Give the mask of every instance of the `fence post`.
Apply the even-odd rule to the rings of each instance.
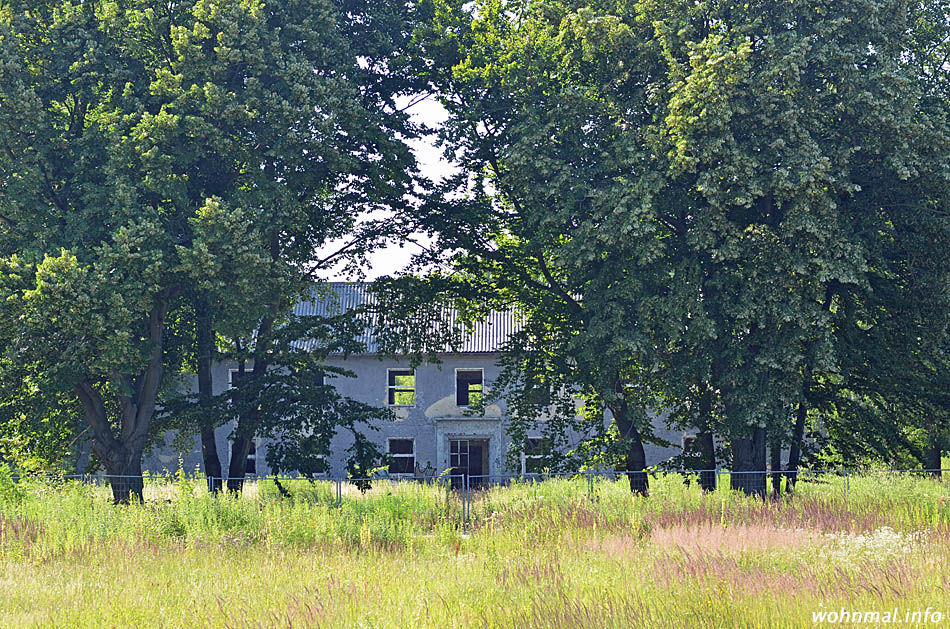
[[[341,494],[342,488],[342,479],[335,479],[336,500],[336,504],[337,508],[341,508],[342,498]]]
[[[470,479],[469,474],[464,474],[463,477],[464,482],[463,497],[463,514],[464,522],[467,526],[469,522],[470,504]]]

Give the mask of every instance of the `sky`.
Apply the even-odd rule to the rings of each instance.
[[[368,256],[368,266],[363,270],[368,281],[384,275],[394,275],[405,269],[413,256],[420,251],[419,246],[407,241],[402,248],[397,244],[392,244],[376,251]],[[409,142],[418,162],[421,173],[430,179],[439,180],[453,167],[442,157],[441,151],[434,146],[435,135]],[[448,114],[442,106],[431,97],[415,104],[407,110],[413,121],[424,123],[431,128],[437,129],[446,119]],[[340,269],[332,271],[328,279],[332,281],[353,280]],[[333,250],[334,242],[323,249],[328,252]],[[420,235],[420,241],[425,242],[424,236]]]

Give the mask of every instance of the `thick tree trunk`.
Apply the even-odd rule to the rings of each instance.
[[[781,443],[777,441],[772,444],[770,451],[770,462],[772,486],[772,495],[777,498],[781,495],[782,468],[781,461]]]
[[[731,478],[731,487],[736,490],[740,490],[749,495],[754,495],[764,498],[766,491],[766,452],[765,429],[761,427],[751,428],[751,435],[733,439],[733,462]]]
[[[645,471],[646,465],[646,461],[644,449],[642,441],[638,432],[634,431],[635,437],[631,438],[625,461],[626,470],[628,475],[631,492],[645,496],[649,495],[649,482],[647,474]]]
[[[202,427],[200,435],[205,474],[208,479],[208,488],[212,493],[216,493],[220,491],[222,487],[222,466],[217,452],[214,428],[208,427]]]
[[[115,504],[127,504],[133,502],[144,502],[142,468],[141,470],[142,451],[131,452],[123,448],[107,454],[100,452],[107,473]]]
[[[939,438],[939,432],[935,426],[935,422],[931,422],[928,426],[928,441],[925,453],[925,467],[929,472],[931,476],[939,480],[942,479],[942,451]]]
[[[109,476],[115,503],[124,503],[143,500],[143,488],[141,462],[143,450],[148,439],[148,430],[154,412],[163,369],[163,332],[164,318],[169,302],[175,293],[170,289],[164,292],[144,323],[145,331],[151,344],[149,361],[142,372],[134,376],[117,372],[111,374],[107,382],[85,378],[76,385],[75,390],[93,433],[93,448],[101,459]],[[106,390],[115,391],[119,413],[119,431],[115,434],[102,395],[104,385]]]
[[[229,492],[242,492],[246,472],[247,458],[250,450],[251,438],[243,437],[237,437],[232,444],[232,452],[229,467],[227,487]]]
[[[697,435],[696,448],[700,455],[700,465],[701,471],[699,475],[700,486],[703,491],[711,492],[716,490],[716,462],[714,436],[711,429],[712,423],[712,402],[711,393],[707,391],[701,395],[699,404],[700,416],[699,424],[701,429]]]
[[[649,496],[649,480],[645,471],[646,465],[645,453],[641,436],[630,418],[626,403],[624,402],[610,408],[618,427],[621,437],[627,441],[627,449],[624,461],[624,471],[628,478],[631,492],[644,496]]]
[[[210,407],[213,392],[212,369],[212,359],[214,348],[214,331],[212,330],[211,319],[206,305],[200,305],[197,326],[197,363],[199,400],[202,407],[206,409]],[[213,492],[220,491],[222,484],[222,466],[216,446],[214,424],[211,417],[206,412],[201,420],[209,423],[201,427],[200,435],[205,476],[209,478],[209,490]]]
[[[798,479],[798,470],[800,462],[801,448],[803,440],[808,407],[803,400],[798,407],[796,421],[793,431],[792,439],[790,447],[788,463],[786,467],[786,475],[787,479],[786,486],[788,493],[792,492]]]

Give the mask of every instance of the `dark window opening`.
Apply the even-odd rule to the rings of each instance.
[[[524,396],[525,401],[529,404],[537,406],[549,406],[552,402],[552,395],[550,385],[544,382],[532,382],[525,383]]]
[[[411,406],[415,404],[415,378],[413,370],[396,370],[392,369],[388,371],[388,405]]]
[[[525,445],[525,449],[523,457],[523,473],[537,474],[543,472],[546,465],[545,457],[550,452],[550,443],[548,439],[544,438],[527,438]]]
[[[257,475],[257,468],[256,464],[257,460],[257,445],[255,440],[251,440],[245,467],[245,474]]]
[[[480,368],[471,370],[456,370],[456,402],[457,406],[469,406],[473,404],[477,404],[482,400],[483,390],[483,372]]]
[[[693,452],[696,445],[697,439],[696,435],[684,435],[682,439],[682,445],[684,453],[688,453]]]
[[[245,371],[244,373],[238,370],[230,370],[229,375],[230,375],[229,388],[236,388],[239,382],[242,378],[246,378],[250,372]]]
[[[328,467],[326,457],[323,455],[316,455],[314,458],[308,470],[304,470],[311,475],[320,475],[328,473]]]
[[[415,469],[414,440],[410,439],[389,439],[389,453],[391,460],[388,470],[392,474],[413,474]]]

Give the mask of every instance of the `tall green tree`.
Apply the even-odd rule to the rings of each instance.
[[[450,115],[441,137],[449,155],[457,158],[464,171],[445,185],[446,204],[429,221],[469,297],[487,310],[515,308],[525,323],[505,350],[505,373],[496,387],[506,398],[514,442],[522,442],[529,427],[544,427],[553,446],[565,444],[567,431],[584,437],[583,443],[611,443],[609,459],[629,472],[632,490],[648,492],[643,443],[652,437],[650,410],[656,407],[657,309],[669,293],[668,268],[653,200],[664,184],[644,132],[652,121],[650,95],[659,58],[649,45],[650,30],[598,6],[579,8],[563,2],[526,3],[489,1],[476,4],[440,3],[436,28],[428,41],[438,93]],[[582,447],[574,451],[579,465],[597,448]],[[575,399],[584,399],[583,422],[579,423]],[[612,418],[608,432],[604,412]]]
[[[856,0],[829,5],[818,2],[729,2],[531,3],[491,0],[473,6],[444,2],[429,46],[440,94],[450,115],[442,140],[465,169],[450,185],[454,201],[430,217],[452,265],[489,305],[518,307],[527,323],[507,356],[527,374],[557,371],[580,392],[612,409],[618,434],[628,442],[627,469],[641,465],[637,449],[650,405],[659,401],[702,432],[705,458],[711,458],[713,430],[729,445],[735,487],[764,494],[767,445],[801,447],[803,419],[820,399],[846,390],[855,347],[841,343],[843,329],[871,325],[869,303],[894,314],[906,304],[889,293],[910,281],[915,253],[940,267],[926,270],[928,286],[940,293],[945,274],[947,145],[946,103],[932,97],[931,81],[912,61],[920,51],[918,7],[894,0]],[[909,345],[887,337],[887,348],[904,356],[920,355],[918,334]],[[942,327],[932,317],[914,324],[916,330]],[[922,362],[908,360],[915,373],[927,374]],[[641,422],[624,420],[632,408]]]
[[[94,436],[93,447],[113,480],[114,499],[141,498],[141,459],[159,394],[185,354],[171,347],[168,319],[188,301],[194,314],[213,304],[214,331],[253,339],[254,371],[266,372],[268,340],[291,304],[306,292],[315,250],[328,241],[351,233],[363,211],[391,209],[406,191],[412,170],[411,154],[397,134],[411,131],[392,99],[405,85],[402,57],[405,7],[343,1],[262,3],[231,0],[197,0],[189,2],[9,2],[0,7],[0,248],[2,252],[2,345],[6,359],[78,400]],[[254,429],[241,426],[231,464],[241,466]],[[379,231],[370,224],[344,253],[378,239]]]
[[[709,262],[703,303],[716,332],[719,368],[712,371],[723,405],[724,432],[731,438],[736,470],[765,469],[763,429],[787,444],[790,414],[807,406],[813,381],[846,383],[850,374],[841,372],[848,353],[835,343],[841,325],[862,325],[859,313],[845,304],[875,300],[893,312],[903,304],[880,293],[879,280],[891,275],[894,266],[912,263],[911,241],[932,259],[944,261],[938,234],[945,233],[947,143],[946,106],[927,106],[927,86],[908,59],[920,49],[914,37],[918,7],[903,2],[862,0],[825,7],[819,3],[646,3],[641,7],[663,44],[670,82],[664,125],[672,161],[670,174],[688,182],[695,219],[693,248]],[[896,249],[888,244],[924,223],[931,236],[903,241]],[[891,338],[887,347],[904,356],[907,351]],[[763,491],[764,479],[755,477],[755,490]]]

